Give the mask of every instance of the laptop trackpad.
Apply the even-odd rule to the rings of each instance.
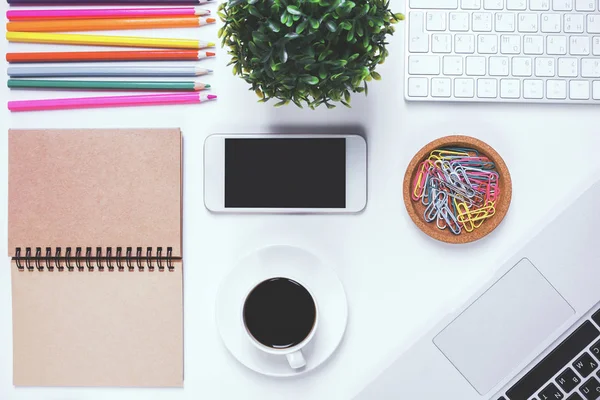
[[[486,394],[508,375],[535,349],[575,313],[573,309],[528,260],[524,259],[516,265],[434,338],[434,343],[480,394]]]

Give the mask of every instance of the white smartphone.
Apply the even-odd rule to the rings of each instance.
[[[355,213],[365,209],[367,200],[367,149],[365,140],[359,135],[312,135],[264,134],[260,135],[212,135],[206,139],[204,149],[204,194],[206,207],[213,212],[257,213]]]

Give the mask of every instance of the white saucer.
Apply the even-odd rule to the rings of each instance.
[[[286,377],[302,375],[316,368],[327,360],[337,348],[343,338],[347,324],[348,310],[346,297],[343,286],[332,267],[315,255],[301,248],[284,245],[277,245],[260,249],[243,258],[221,284],[216,303],[216,323],[225,346],[243,365],[259,373],[274,377]],[[319,310],[319,320],[317,330],[313,339],[303,350],[307,363],[306,367],[294,371],[289,365],[285,356],[269,355],[259,350],[250,342],[242,322],[241,313],[244,298],[251,288],[262,281],[272,277],[287,277],[301,282],[314,294]]]

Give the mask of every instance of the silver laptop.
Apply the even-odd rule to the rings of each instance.
[[[580,196],[520,249],[499,270],[496,277],[455,313],[444,318],[439,325],[418,341],[374,379],[356,398],[363,400],[482,400],[583,400],[600,400],[600,181],[588,183]]]

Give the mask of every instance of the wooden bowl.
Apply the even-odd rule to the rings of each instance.
[[[503,159],[490,145],[472,137],[456,135],[443,137],[428,144],[417,153],[409,164],[405,175],[403,187],[403,195],[406,208],[413,222],[427,235],[437,240],[448,243],[461,244],[477,241],[490,233],[501,223],[508,211],[512,197],[512,183],[509,171]],[[444,147],[461,147],[474,149],[494,162],[499,176],[500,195],[495,204],[496,214],[484,222],[478,229],[468,232],[464,229],[457,236],[448,229],[442,230],[438,229],[435,222],[431,223],[425,222],[424,217],[425,206],[419,201],[413,201],[411,194],[412,186],[419,165],[430,156],[431,151]]]

